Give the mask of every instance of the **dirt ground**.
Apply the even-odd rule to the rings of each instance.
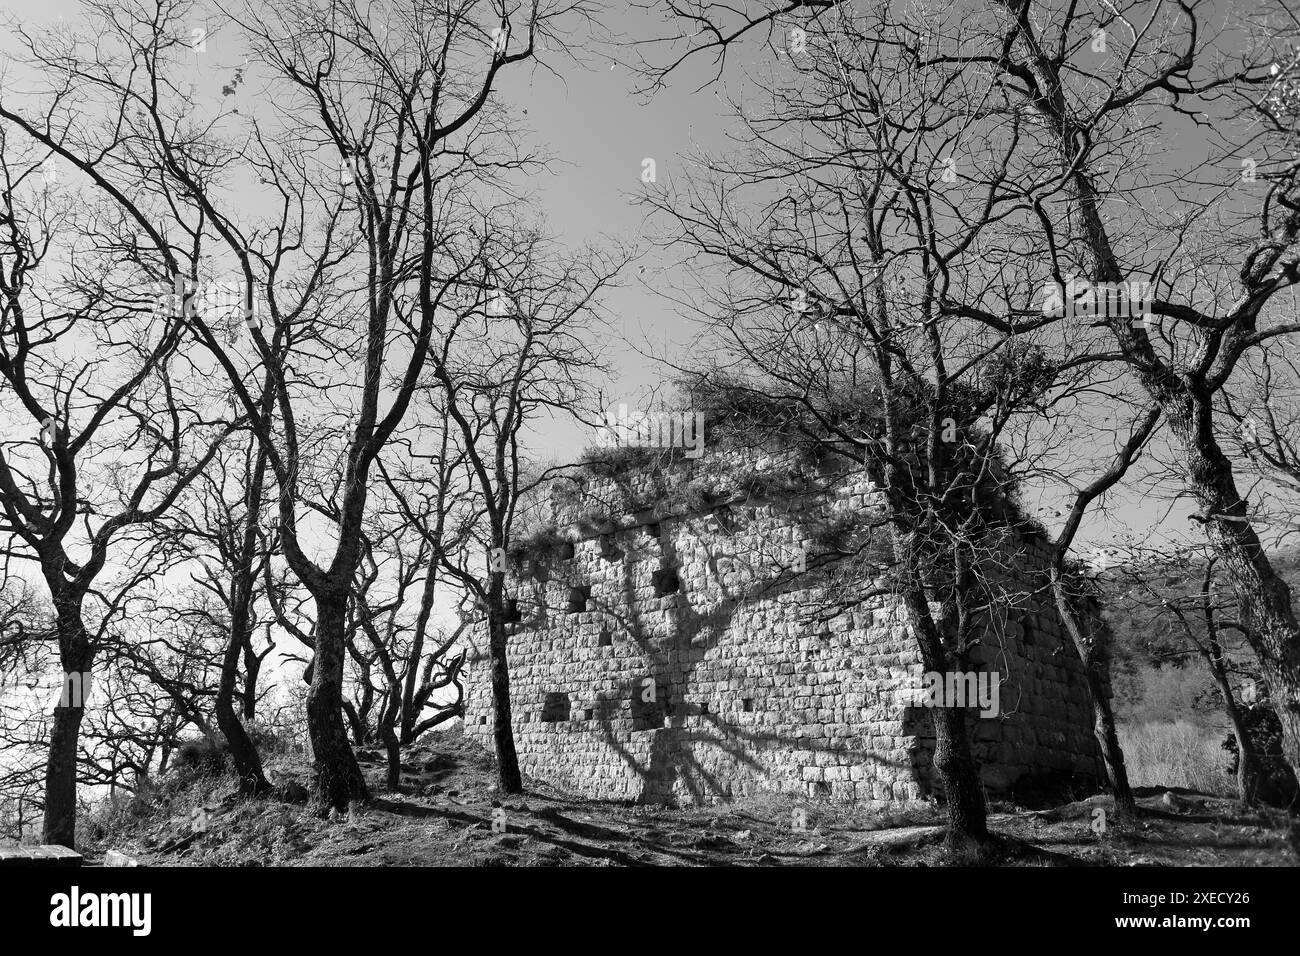
[[[237,798],[227,780],[175,792],[167,806],[139,812],[122,825],[83,839],[88,864],[98,863],[112,849],[144,865],[509,866],[899,866],[944,864],[940,810],[894,817],[832,805],[806,804],[802,831],[794,800],[773,799],[682,809],[580,800],[528,780],[527,794],[497,801],[490,759],[453,732],[436,736],[436,746],[418,746],[404,753],[401,793],[385,793],[382,754],[364,750],[358,753],[374,794],[371,804],[330,820],[311,815],[302,800],[307,768],[286,763],[272,776],[298,803],[276,798],[252,801]],[[1182,791],[1140,790],[1141,818],[1131,827],[1102,826],[1098,809],[1108,810],[1109,800],[1101,795],[1045,810],[993,805],[989,825],[1005,842],[1005,850],[987,863],[1011,865],[1192,866],[1294,866],[1282,814],[1245,812],[1231,800]]]

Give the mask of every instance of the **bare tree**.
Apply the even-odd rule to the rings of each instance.
[[[1250,648],[1245,639],[1246,626],[1238,620],[1235,596],[1219,589],[1216,578],[1217,559],[1203,547],[1169,549],[1137,548],[1128,550],[1113,575],[1123,594],[1114,607],[1117,613],[1128,613],[1141,634],[1146,635],[1145,649],[1155,662],[1179,664],[1199,657],[1217,689],[1237,745],[1237,786],[1239,798],[1250,807],[1261,801],[1274,806],[1287,806],[1296,798],[1295,780],[1285,768],[1266,767],[1271,758],[1259,752],[1251,728],[1250,710],[1271,706],[1257,684],[1258,669],[1243,658]],[[1290,775],[1290,786],[1282,783]]]
[[[427,400],[452,429],[454,454],[468,491],[461,531],[455,537],[466,544],[453,553],[434,538],[429,541],[450,583],[462,589],[473,600],[486,628],[494,707],[493,734],[500,788],[505,793],[521,793],[522,783],[513,739],[506,640],[511,599],[506,588],[506,555],[510,551],[520,504],[544,477],[528,462],[522,441],[527,429],[543,415],[589,416],[599,362],[591,346],[592,323],[599,316],[598,297],[630,259],[625,251],[585,250],[563,262],[560,251],[536,228],[519,223],[503,212],[483,223],[484,246],[477,271],[465,278],[465,296],[457,319],[428,348]],[[398,495],[408,522],[433,532],[405,496]]]
[[[15,128],[31,131],[2,106],[0,115],[11,124],[0,130],[0,254],[4,262],[0,284],[0,378],[20,430],[0,448],[0,496],[7,555],[32,562],[43,579],[55,612],[61,670],[84,684],[99,647],[94,635],[113,614],[122,590],[99,613],[100,623],[88,625],[89,606],[115,546],[162,516],[214,456],[233,424],[205,412],[202,399],[176,359],[185,327],[177,317],[155,315],[152,302],[139,296],[140,274],[114,257],[115,237],[102,233],[97,209],[60,192],[49,172],[56,157],[41,154],[47,172],[42,184],[32,149],[20,153]],[[83,695],[70,695],[55,712],[49,739],[43,840],[72,847],[75,837],[78,732],[84,712]],[[43,122],[47,131],[60,128],[58,93]]]
[[[1224,56],[1199,4],[1143,0],[1093,10],[1074,4],[997,0],[922,17],[906,11],[856,14],[834,0],[765,4],[744,11],[694,1],[670,6],[670,18],[694,36],[650,73],[657,84],[694,54],[713,55],[720,76],[728,53],[746,37],[784,52],[792,29],[808,42],[809,57],[789,60],[800,73],[818,72],[833,58],[813,37],[849,31],[858,46],[894,49],[917,70],[917,89],[935,95],[983,77],[991,87],[987,101],[1017,138],[1010,158],[1037,158],[1037,173],[1009,176],[1009,189],[1021,196],[1043,280],[1063,287],[1070,271],[1079,273],[1093,289],[1141,279],[1153,285],[1149,322],[1134,321],[1130,308],[1092,310],[1095,355],[1119,362],[1162,416],[1185,480],[1250,627],[1252,646],[1278,698],[1289,760],[1300,763],[1300,633],[1287,586],[1268,560],[1215,429],[1214,396],[1229,382],[1243,357],[1269,340],[1300,330],[1293,321],[1268,322],[1277,295],[1300,280],[1294,142],[1295,60],[1282,38],[1296,20],[1283,5],[1263,4],[1234,25],[1249,41],[1234,58]],[[1208,158],[1195,155],[1188,168],[1171,169],[1169,153],[1145,149],[1154,133],[1187,122],[1240,134],[1214,143]],[[998,304],[965,296],[950,305],[957,313],[1006,320],[1033,307],[1019,295]],[[854,85],[853,108],[887,126],[871,87]],[[979,171],[989,153],[981,148],[953,148],[953,167]],[[1246,183],[1252,211],[1243,217],[1235,200]],[[1124,221],[1106,213],[1123,206]]]
[[[255,795],[268,789],[259,756],[242,723],[254,719],[258,697],[258,677],[263,661],[275,646],[268,631],[266,646],[258,650],[254,636],[259,626],[258,607],[265,570],[278,547],[266,521],[268,470],[266,449],[249,434],[242,443],[231,443],[193,487],[184,504],[167,523],[166,536],[183,547],[185,560],[195,566],[190,578],[212,601],[193,601],[172,611],[180,619],[191,623],[201,632],[222,637],[218,684],[212,709],[245,795]]]
[[[742,151],[696,164],[713,168],[648,195],[670,224],[664,246],[684,249],[707,292],[699,310],[714,368],[736,375],[754,408],[864,467],[881,489],[893,552],[889,579],[904,601],[924,666],[940,672],[962,668],[976,642],[994,637],[990,622],[1029,597],[999,584],[1011,557],[999,542],[1024,523],[1013,494],[1019,477],[1039,469],[1051,440],[1021,425],[1026,420],[1049,432],[1061,416],[1052,409],[1095,388],[1097,357],[1062,315],[1023,305],[1041,284],[1034,263],[1050,257],[1050,243],[1034,237],[1039,205],[1060,186],[1040,170],[1041,154],[1023,146],[1027,134],[994,76],[974,70],[930,77],[926,58],[952,39],[945,25],[818,3],[790,34],[770,32],[770,70],[749,80],[762,91],[762,110],[741,110]],[[962,711],[936,709],[934,768],[948,799],[950,848],[982,847],[990,842],[978,773]],[[780,10],[754,23],[700,3],[674,6],[674,16],[698,28],[681,55],[651,69],[654,86],[694,52],[725,51],[758,23],[771,26]],[[1062,577],[1073,533],[1058,542],[1058,577]],[[976,155],[981,161],[959,165],[954,157]]]

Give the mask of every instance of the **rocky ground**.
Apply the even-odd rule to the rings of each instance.
[[[122,863],[122,855],[143,865],[516,866],[653,866],[698,865],[754,866],[931,865],[943,863],[939,812],[893,817],[831,805],[808,805],[802,830],[793,801],[775,799],[703,808],[676,809],[584,801],[530,781],[525,796],[497,800],[488,757],[453,731],[405,752],[400,793],[385,793],[382,753],[362,750],[359,755],[375,796],[370,804],[329,820],[311,815],[305,803],[306,766],[289,759],[271,765],[279,790],[275,798],[252,801],[239,799],[230,780],[209,778],[175,790],[159,802],[124,809],[82,830],[87,863]],[[1005,839],[1005,850],[992,862],[1008,865],[1192,866],[1214,864],[1249,866],[1294,866],[1281,814],[1244,812],[1230,800],[1182,791],[1143,790],[1141,819],[1132,827],[1102,826],[1098,809],[1107,810],[1110,801],[1099,796],[1044,810],[995,805],[990,827]]]

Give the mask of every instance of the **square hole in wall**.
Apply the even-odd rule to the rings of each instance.
[[[747,698],[742,700],[742,711],[748,713],[753,711],[753,698]]]
[[[478,724],[481,726],[487,724],[487,716],[480,716],[478,719]]]
[[[598,640],[598,646],[603,647],[608,647],[612,646],[612,631],[607,629],[601,631]]]
[[[583,719],[587,721],[593,720],[595,712],[593,708],[588,708],[583,711],[584,715]]]
[[[675,568],[662,568],[653,572],[652,579],[655,597],[661,597],[676,593],[680,590],[680,581]]]
[[[591,590],[590,586],[583,587],[574,587],[569,590],[567,609],[567,613],[578,613],[586,611],[590,600]]]
[[[664,727],[667,702],[661,697],[648,701],[644,700],[639,689],[634,689],[631,701],[631,713],[634,731]]]
[[[541,718],[541,722],[557,722],[571,720],[571,703],[568,692],[546,692],[544,696]]]
[[[661,532],[661,528],[659,523],[649,523],[644,526],[647,535],[652,538],[659,539]]]
[[[574,558],[575,554],[575,545],[571,542],[564,542],[558,546],[558,552],[560,560],[570,560]]]
[[[624,556],[624,552],[619,548],[615,542],[613,534],[601,534],[598,539],[599,550],[602,557],[607,560],[619,560]]]
[[[510,598],[505,600],[505,609],[504,624],[516,623],[523,619],[519,607],[518,599]]]

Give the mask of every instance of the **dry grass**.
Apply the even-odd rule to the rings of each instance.
[[[1229,796],[1235,792],[1233,779],[1226,772],[1231,757],[1221,747],[1224,733],[1183,721],[1148,723],[1119,727],[1118,732],[1131,785],[1137,787],[1178,787],[1212,795]]]
[[[304,804],[284,804],[273,794],[257,800],[241,800],[231,778],[178,775],[132,806],[104,807],[97,826],[83,820],[90,862],[111,847],[147,865],[268,866],[867,866],[938,866],[955,862],[941,848],[943,813],[937,806],[885,815],[869,809],[769,795],[722,804],[680,808],[583,800],[533,780],[524,795],[500,798],[490,757],[456,733],[446,732],[404,752],[402,785],[397,793],[383,790],[384,761],[364,751],[358,755],[375,800],[342,816],[318,817]],[[990,814],[990,828],[1006,841],[998,865],[1292,865],[1281,817],[1241,813],[1234,801],[1214,796],[1190,797],[1171,810],[1157,793],[1143,796],[1141,806],[1161,812],[1146,815],[1140,828],[1114,828],[1100,836],[1092,828],[1096,807],[1109,805],[1105,795],[1034,811],[1006,804]],[[277,760],[279,778],[305,784],[311,768],[303,757]],[[214,809],[206,831],[192,833],[188,812],[198,805]],[[1153,724],[1143,736],[1171,741],[1177,734]],[[1210,739],[1207,733],[1184,727],[1183,740]],[[806,809],[805,827],[793,826],[795,806]],[[1191,745],[1208,762],[1209,748]],[[506,828],[493,826],[503,809]]]

